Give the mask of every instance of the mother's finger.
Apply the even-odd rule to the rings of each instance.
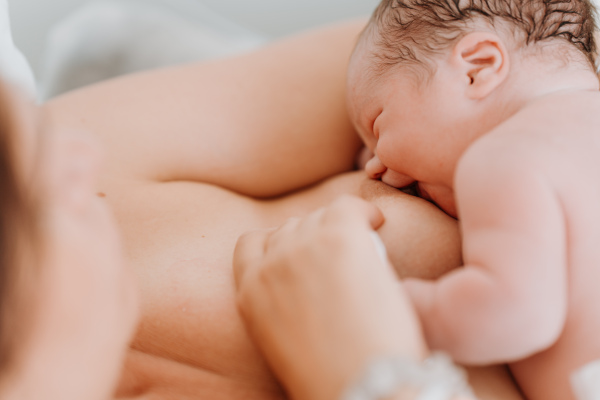
[[[385,219],[381,211],[374,204],[354,196],[344,195],[336,200],[329,208],[327,213],[324,216],[324,222],[342,223],[358,227],[362,225],[366,228],[376,230],[384,223]]]
[[[290,218],[281,226],[279,228],[273,229],[265,244],[264,252],[271,252],[275,248],[279,248],[280,251],[286,248],[285,244],[289,242],[289,237],[294,234],[298,227],[302,222],[301,218],[294,217]]]
[[[233,267],[236,289],[239,290],[242,282],[248,274],[260,267],[261,261],[263,260],[267,243],[274,230],[269,228],[268,230],[258,230],[249,232],[243,235],[239,238],[234,251],[233,262]]]

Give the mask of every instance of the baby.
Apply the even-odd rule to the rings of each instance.
[[[459,217],[463,236],[464,267],[434,281],[406,280],[406,286],[419,314],[430,347],[448,352],[456,361],[469,364],[507,363],[528,400],[572,400],[569,382],[570,373],[600,356],[600,92],[594,65],[595,54],[593,9],[588,0],[383,0],[358,43],[349,66],[348,97],[350,114],[357,129],[375,156],[366,164],[367,173],[398,189],[414,183],[421,196],[433,202],[450,215]]]

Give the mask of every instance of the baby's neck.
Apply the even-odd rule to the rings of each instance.
[[[511,102],[514,102],[518,109],[540,98],[556,93],[574,91],[599,91],[599,83],[598,76],[590,68],[586,68],[577,62],[570,65],[548,65],[548,60],[536,62],[522,62],[513,67],[513,73],[508,82],[507,88],[510,93]]]

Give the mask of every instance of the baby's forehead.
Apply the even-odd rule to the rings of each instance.
[[[348,71],[348,93],[350,97],[364,97],[370,99],[380,96],[389,91],[394,84],[398,81],[408,83],[412,80],[412,76],[407,69],[397,65],[387,65],[382,69],[380,62],[372,48],[364,47],[361,48],[357,47],[350,61]]]
[[[372,90],[375,85],[379,83],[381,77],[376,70],[377,63],[375,54],[372,47],[368,44],[366,40],[360,40],[351,56],[348,69],[348,87],[356,92],[360,92]]]
[[[358,40],[350,60],[348,74],[348,81],[350,85],[358,86],[362,89],[371,89],[375,86],[379,86],[388,82],[392,79],[405,75],[411,68],[404,68],[410,66],[399,63],[391,63],[382,55],[384,51],[381,46],[380,41],[380,37],[378,33],[363,33]]]
[[[358,114],[365,106],[374,93],[375,83],[369,73],[370,67],[370,62],[362,53],[355,52],[351,58],[348,70],[347,85],[347,97],[350,108],[353,113]]]

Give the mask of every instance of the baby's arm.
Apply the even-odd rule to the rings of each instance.
[[[461,162],[457,173],[456,190],[463,235],[463,256],[466,267],[452,272],[435,282],[407,281],[407,287],[422,320],[428,343],[431,347],[449,352],[458,362],[478,364],[510,361],[522,358],[542,350],[557,340],[565,321],[567,290],[566,261],[566,223],[559,199],[545,176],[535,169],[532,161],[518,162],[514,154],[500,156],[498,147],[492,152],[480,146],[470,150]]]

